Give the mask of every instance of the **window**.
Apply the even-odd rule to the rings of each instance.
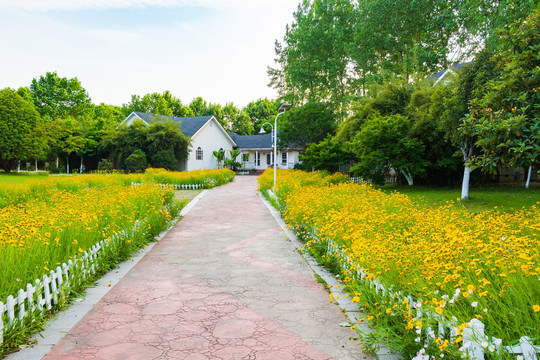
[[[271,164],[271,155],[269,152],[267,155],[267,165]]]
[[[288,155],[287,152],[282,152],[282,164],[287,164],[287,160],[288,156],[286,155]]]
[[[255,155],[255,162],[256,166],[260,166],[260,153],[256,152]]]
[[[249,153],[245,154],[244,153],[242,158],[244,163],[245,162],[249,162]]]
[[[198,147],[196,151],[196,160],[203,160],[203,149],[202,151],[201,147]]]

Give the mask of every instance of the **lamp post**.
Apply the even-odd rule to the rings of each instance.
[[[281,103],[279,107],[278,108],[278,113],[275,118],[274,125],[272,128],[273,133],[273,137],[274,167],[274,177],[273,186],[274,192],[276,189],[276,185],[277,185],[276,181],[277,165],[277,121],[278,117],[292,107],[292,104],[288,103]],[[263,126],[266,124],[270,124],[268,125],[272,126],[269,122],[262,124],[261,129],[259,134],[264,134],[265,132]]]

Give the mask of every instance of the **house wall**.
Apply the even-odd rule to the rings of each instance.
[[[213,156],[213,151],[217,151],[223,149],[230,158],[229,151],[233,148],[233,144],[220,129],[217,121],[213,119],[202,127],[200,131],[193,136],[192,139],[189,156],[184,170],[213,169],[218,169],[217,159]],[[202,160],[196,160],[196,152],[198,147],[202,148],[203,154]]]

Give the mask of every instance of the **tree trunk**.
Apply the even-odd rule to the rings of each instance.
[[[37,173],[38,170],[37,159],[35,159],[35,170]]]
[[[413,178],[410,172],[406,169],[402,169],[401,171],[402,173],[405,177],[407,181],[409,186],[412,186],[413,184]]]
[[[467,199],[469,199],[469,188],[470,176],[471,168],[470,170],[470,165],[466,165],[464,169],[464,173],[463,177],[462,188],[461,198],[462,200]]]
[[[529,189],[531,176],[532,170],[532,165],[530,165],[528,171],[527,179],[526,181],[525,188],[528,189]]]
[[[69,174],[69,156],[67,156],[66,159],[66,173]]]
[[[59,166],[59,157],[60,156],[56,155],[56,168],[60,167]]]
[[[82,174],[83,172],[83,156],[81,156],[80,166],[79,173]]]

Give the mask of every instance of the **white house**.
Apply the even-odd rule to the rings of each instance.
[[[270,133],[262,135],[238,135],[234,133],[230,133],[231,138],[235,141],[240,151],[241,161],[245,170],[264,170],[270,167],[273,167],[274,162],[273,155],[273,149],[272,134]],[[277,164],[278,168],[287,169],[292,169],[299,161],[299,153],[298,149],[278,149],[277,154]]]
[[[136,120],[140,120],[149,125],[151,121],[159,121],[159,119],[166,118],[180,123],[180,129],[187,137],[191,138],[190,152],[187,160],[179,162],[179,171],[187,170],[188,171],[202,169],[215,169],[218,167],[217,160],[213,155],[214,151],[224,150],[227,154],[229,150],[236,148],[236,144],[214,116],[188,117],[175,117],[159,115],[159,116],[147,113],[139,112],[132,112],[121,124],[129,126]]]
[[[180,130],[191,139],[190,151],[187,159],[179,164],[179,170],[216,169],[218,164],[213,152],[223,150],[228,158],[230,149],[240,149],[240,157],[236,160],[242,164],[244,170],[264,170],[273,166],[273,151],[271,134],[259,135],[240,135],[233,133],[227,133],[214,116],[188,117],[176,117],[137,112],[132,112],[120,125],[130,125],[137,120],[142,121],[148,125],[153,121],[158,121],[165,118],[180,123]],[[277,152],[278,162],[278,168],[289,169],[299,162],[299,152],[295,149],[284,149]]]
[[[433,86],[437,86],[440,82],[441,85],[446,85],[452,78],[456,77],[459,72],[462,68],[463,66],[471,64],[471,62],[465,62],[463,63],[455,64],[446,69],[439,72],[430,76],[430,79],[434,81]]]

